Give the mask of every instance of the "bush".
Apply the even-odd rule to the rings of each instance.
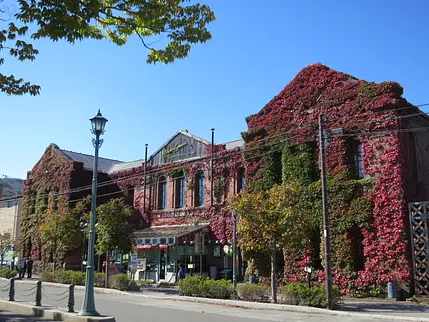
[[[235,292],[233,287],[229,281],[225,280],[212,280],[202,276],[195,276],[193,277],[187,277],[179,282],[179,294],[186,296],[207,297],[212,298],[227,299],[231,298]]]
[[[117,289],[123,291],[129,290],[131,285],[132,280],[129,278],[127,274],[115,274],[117,275],[110,276],[109,279],[109,287],[115,289]]]
[[[263,302],[267,301],[267,294],[268,286],[255,284],[242,283],[237,285],[237,294],[240,299],[247,301],[263,301]]]
[[[0,269],[0,277],[6,278],[9,279],[16,276],[17,272],[15,270],[5,269]]]
[[[41,280],[47,282],[54,282],[58,283],[67,284],[84,285],[85,283],[85,273],[77,271],[65,270],[59,270],[54,273],[49,271],[43,271],[41,274]]]
[[[206,289],[205,288],[205,282],[207,278],[202,276],[195,276],[191,277],[187,277],[179,281],[179,294],[185,296],[193,296],[206,297],[207,293]]]
[[[282,290],[284,303],[294,305],[299,305],[317,307],[324,308],[327,306],[326,297],[326,290],[324,286],[320,285],[314,285],[310,288],[307,284],[303,283],[292,283],[284,286]],[[339,302],[340,294],[339,288],[335,285],[333,285],[333,304],[336,308]]]
[[[208,279],[204,282],[205,286],[204,290],[205,289],[207,293],[207,297],[211,298],[224,299],[229,299],[235,292],[235,291],[230,281],[226,280],[216,280]]]
[[[41,280],[44,282],[55,282],[55,278],[53,272],[48,271],[45,271],[41,272]]]
[[[99,272],[95,272],[94,279],[94,286],[97,287],[104,287],[105,285],[105,273]]]

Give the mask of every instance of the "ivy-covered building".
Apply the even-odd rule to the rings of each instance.
[[[147,228],[136,232],[138,255],[138,277],[173,282],[178,261],[182,262],[190,273],[201,273],[214,277],[230,274],[231,258],[224,255],[223,246],[232,240],[233,218],[227,207],[227,198],[242,190],[261,191],[280,183],[298,182],[302,190],[302,197],[297,207],[305,220],[296,224],[294,238],[283,251],[283,261],[278,262],[286,281],[306,280],[305,266],[313,266],[313,279],[323,281],[323,245],[321,235],[321,199],[318,136],[318,118],[321,113],[325,114],[327,141],[328,199],[330,217],[334,282],[347,293],[376,295],[384,284],[391,281],[407,284],[412,282],[412,257],[408,203],[427,200],[429,195],[429,141],[424,130],[429,128],[429,117],[402,97],[403,88],[395,82],[373,83],[364,81],[316,63],[305,68],[277,95],[257,113],[246,118],[248,130],[241,135],[244,139],[215,145],[186,131],[179,131],[145,160],[128,162],[100,159],[99,193],[107,198],[125,195],[142,217]],[[60,149],[52,144],[29,174],[24,187],[23,210],[23,233],[28,251],[39,258],[37,227],[42,209],[61,206],[49,197],[51,192],[67,192],[65,202],[82,198],[91,192],[80,188],[91,185],[92,157]],[[267,261],[263,254],[247,254],[252,260],[249,269],[263,276]]]
[[[331,245],[334,283],[338,284],[346,293],[377,295],[381,290],[380,286],[392,281],[408,285],[412,280],[412,260],[409,213],[407,207],[408,202],[427,200],[429,195],[429,142],[426,130],[429,126],[429,118],[415,106],[409,103],[402,96],[403,88],[395,82],[371,83],[331,69],[319,63],[305,68],[277,95],[256,114],[247,117],[248,131],[242,134],[245,142],[244,155],[247,189],[257,191],[269,188],[274,184],[299,182],[304,192],[297,207],[302,212],[305,224],[297,223],[297,233],[284,252],[284,278],[289,281],[306,280],[305,266],[314,266],[314,280],[323,281],[323,245],[321,235],[321,198],[318,143],[319,115],[323,112],[326,123],[327,144],[328,196],[331,231]],[[255,266],[261,266],[261,258],[254,258]]]
[[[94,156],[61,149],[55,144],[50,144],[46,149],[41,158],[27,174],[27,178],[24,182],[22,206],[22,212],[20,242],[23,247],[24,256],[31,256],[36,261],[48,261],[52,258],[52,254],[43,254],[40,236],[40,228],[47,210],[58,210],[63,211],[74,207],[79,201],[91,194]],[[100,204],[111,198],[122,194],[116,184],[102,184],[110,179],[108,174],[109,170],[123,162],[100,157],[98,177],[100,185],[98,191]],[[62,262],[80,267],[82,259],[82,253],[80,249],[77,251],[61,254]]]

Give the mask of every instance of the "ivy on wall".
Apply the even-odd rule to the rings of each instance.
[[[329,129],[342,128],[347,137],[354,135],[361,140],[363,151],[363,170],[366,176],[364,180],[354,180],[350,155],[350,140],[340,136],[331,139],[327,148],[327,160],[330,220],[332,236],[333,279],[342,289],[344,293],[377,295],[381,286],[390,281],[408,283],[410,279],[410,267],[407,256],[407,245],[406,224],[408,216],[405,199],[406,189],[404,182],[406,164],[399,134],[394,132],[377,136],[360,136],[364,133],[395,130],[400,126],[394,117],[414,112],[409,103],[401,97],[403,90],[399,84],[392,82],[376,84],[363,81],[346,74],[334,71],[318,63],[305,68],[273,99],[259,112],[246,118],[249,130],[242,134],[245,143],[244,158],[248,190],[266,189],[279,180],[279,153],[278,142],[286,141],[281,153],[282,181],[297,180],[304,186],[301,200],[297,206],[297,211],[304,211],[310,224],[305,231],[298,223],[296,229],[299,233],[289,247],[285,249],[285,263],[284,278],[289,281],[307,279],[303,269],[310,261],[321,270],[313,277],[323,282],[323,243],[319,245],[321,226],[321,196],[317,158],[316,136],[318,127],[318,116],[323,108]]]

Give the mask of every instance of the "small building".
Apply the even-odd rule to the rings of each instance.
[[[39,231],[44,212],[49,209],[73,208],[75,204],[91,194],[94,156],[61,149],[55,144],[50,144],[40,159],[27,174],[27,178],[24,182],[22,204],[21,241],[25,256],[31,256],[36,261],[49,261],[53,254],[43,254]],[[104,158],[99,158],[99,169],[98,176],[99,186],[97,190],[99,195],[98,202],[102,203],[110,198],[123,195],[115,184],[102,184],[111,179],[107,173],[110,169],[122,163],[121,161]],[[62,263],[72,267],[80,267],[82,260],[82,250],[62,254]]]
[[[22,208],[22,195],[17,195],[19,196],[8,197],[0,199],[0,233],[4,233],[7,232],[11,234],[12,241],[15,242],[17,241],[20,235],[21,214]]]
[[[140,211],[149,227],[136,232],[138,255],[138,269],[136,278],[141,279],[145,278],[158,281],[175,282],[178,262],[185,266],[187,275],[200,274],[214,278],[231,276],[232,260],[228,245],[232,240],[233,221],[231,213],[227,208],[227,199],[244,188],[244,171],[242,159],[243,140],[239,140],[215,145],[186,131],[178,131],[147,159],[146,165],[110,173],[122,190],[132,190],[134,194],[134,207]],[[226,246],[227,254],[222,249]],[[126,163],[120,166],[126,167]]]

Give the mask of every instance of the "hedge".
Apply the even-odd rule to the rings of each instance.
[[[229,299],[235,295],[235,291],[230,281],[224,280],[212,280],[202,276],[195,276],[193,277],[187,277],[179,282],[179,294],[181,295],[188,296],[203,297],[223,299]]]
[[[326,294],[326,288],[322,285],[314,285],[311,287],[304,283],[293,283],[285,285],[282,289],[283,302],[287,304],[296,305],[309,306],[323,308],[327,307]],[[333,285],[332,291],[333,295],[333,304],[334,308],[337,307],[340,299],[340,291],[337,285]]]
[[[16,270],[4,269],[0,269],[0,277],[7,278],[9,279],[16,276],[17,274]]]

